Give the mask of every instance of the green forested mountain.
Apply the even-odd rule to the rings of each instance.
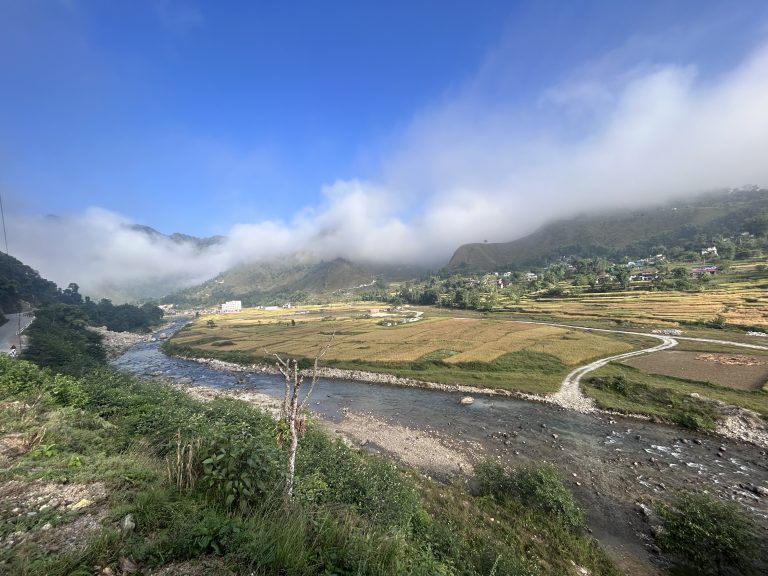
[[[640,257],[661,252],[697,251],[717,238],[736,237],[746,232],[763,237],[768,229],[768,189],[752,187],[746,190],[712,193],[651,208],[607,212],[581,216],[548,224],[528,236],[507,243],[479,243],[463,245],[456,250],[448,265],[450,269],[474,271],[489,271],[505,268],[512,269],[543,264],[564,256],[591,257],[602,256],[617,260],[625,256]]]
[[[99,326],[104,325],[115,331],[148,331],[150,327],[160,322],[163,315],[162,311],[152,304],[148,303],[140,307],[127,304],[115,306],[109,300],[103,299],[97,303],[80,294],[78,285],[74,283],[62,290],[53,282],[42,278],[39,273],[15,258],[0,253],[0,325],[6,320],[2,313],[14,313],[22,310],[25,305],[37,309],[35,327],[39,328],[51,310],[69,308],[76,310],[86,323]],[[50,325],[56,325],[53,320]]]
[[[15,258],[0,252],[0,313],[13,313],[21,310],[22,303],[26,302],[33,306],[38,306],[54,302],[59,298],[59,290],[56,284],[41,277],[39,273]]]
[[[244,305],[250,305],[304,301],[308,299],[331,295],[343,291],[352,291],[372,286],[376,280],[394,281],[420,277],[426,270],[417,267],[407,266],[360,264],[342,258],[310,263],[293,258],[282,261],[264,262],[240,265],[198,286],[183,290],[165,298],[164,302],[185,305],[210,305],[233,299],[242,300]]]

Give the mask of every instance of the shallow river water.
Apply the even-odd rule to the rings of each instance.
[[[591,532],[615,555],[645,566],[652,574],[650,524],[643,507],[658,499],[668,499],[681,488],[706,490],[736,501],[762,525],[763,536],[768,535],[768,457],[765,450],[746,443],[635,419],[576,413],[548,404],[496,397],[476,396],[473,405],[459,405],[460,394],[349,381],[320,379],[313,395],[312,410],[321,417],[339,422],[347,411],[365,414],[442,438],[475,454],[479,451],[509,466],[544,460],[557,464],[577,498],[586,509]],[[281,376],[258,373],[232,373],[216,370],[199,363],[166,356],[159,351],[159,342],[138,343],[112,363],[136,375],[160,377],[222,389],[247,389],[281,398],[284,384]],[[765,488],[766,497],[758,494]]]

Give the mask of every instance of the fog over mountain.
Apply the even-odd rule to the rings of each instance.
[[[526,103],[490,96],[505,80],[504,48],[493,54],[473,79],[412,118],[392,140],[373,179],[342,178],[324,186],[318,205],[288,207],[285,219],[236,223],[222,241],[202,248],[194,243],[151,236],[130,226],[132,218],[95,207],[80,214],[50,218],[11,213],[7,218],[10,252],[62,286],[76,280],[84,293],[114,297],[116,286],[155,286],[157,292],[165,287],[196,284],[240,262],[274,258],[301,251],[323,258],[340,257],[365,261],[445,264],[455,248],[464,242],[508,241],[524,235],[550,219],[601,208],[652,204],[677,196],[744,184],[768,185],[768,46],[762,45],[731,70],[703,78],[695,62],[663,63],[608,57],[602,62],[591,62]]]

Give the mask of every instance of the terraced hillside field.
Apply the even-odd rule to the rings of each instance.
[[[768,291],[765,286],[751,282],[729,284],[721,289],[698,292],[616,292],[587,294],[569,298],[545,299],[529,299],[521,301],[519,310],[527,313],[552,315],[564,319],[611,319],[647,323],[674,323],[682,321],[710,321],[720,314],[728,324],[744,326],[768,326]]]
[[[200,354],[224,358],[237,354],[240,360],[246,357],[255,361],[263,359],[266,351],[287,356],[310,358],[335,333],[334,342],[324,361],[335,366],[392,372],[425,380],[506,387],[535,392],[555,392],[562,377],[571,367],[595,358],[632,350],[633,344],[621,338],[576,330],[499,320],[468,318],[425,318],[404,323],[402,317],[364,317],[359,310],[343,310],[320,314],[307,314],[301,310],[279,315],[268,315],[255,310],[232,316],[204,317],[175,336],[172,344],[193,350]],[[215,327],[207,326],[212,318]]]

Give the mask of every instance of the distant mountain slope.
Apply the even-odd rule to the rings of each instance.
[[[182,290],[165,298],[163,302],[187,305],[213,305],[234,299],[242,300],[245,306],[292,301],[332,294],[341,291],[364,289],[378,279],[392,281],[416,278],[425,273],[424,269],[412,266],[379,265],[354,263],[342,258],[329,261],[309,263],[298,258],[291,258],[283,261],[255,263],[238,266],[198,286]]]
[[[163,238],[172,240],[178,244],[191,244],[200,250],[222,243],[227,238],[219,235],[204,238],[200,238],[180,233],[175,233],[168,235],[162,233],[148,226],[135,224],[136,225],[129,225],[130,229],[144,233],[152,239],[155,240]]]
[[[507,243],[477,243],[460,246],[449,261],[448,268],[476,271],[482,271],[538,265],[561,257],[574,255],[580,257],[604,256],[617,258],[627,255],[637,257],[647,255],[656,247],[664,245],[668,247],[706,241],[714,235],[731,236],[761,225],[761,221],[768,217],[768,190],[752,187],[750,189],[708,194],[658,207],[639,210],[628,210],[581,216],[548,224],[528,236]]]

